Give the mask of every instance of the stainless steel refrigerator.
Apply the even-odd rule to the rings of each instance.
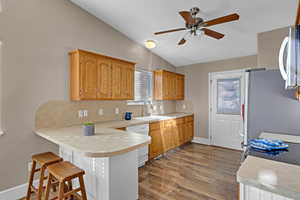
[[[295,90],[285,90],[285,82],[282,77],[279,70],[260,70],[258,71],[250,71],[249,74],[248,106],[248,112],[247,116],[248,120],[247,129],[247,139],[256,138],[263,132],[281,133],[300,136],[300,101],[296,100],[295,95]]]

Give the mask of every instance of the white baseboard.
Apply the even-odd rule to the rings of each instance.
[[[210,140],[208,138],[198,137],[193,137],[195,138],[191,141],[194,143],[202,144],[206,145],[210,145]]]
[[[27,183],[20,185],[0,192],[0,200],[16,200],[26,196],[27,191],[28,183]],[[38,180],[35,180],[34,183],[34,185],[36,185],[38,184]]]

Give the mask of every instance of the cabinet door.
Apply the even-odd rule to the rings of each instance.
[[[152,159],[160,155],[164,152],[163,143],[162,132],[160,126],[160,122],[156,122],[158,123],[154,123],[150,124],[150,128],[151,144],[149,146],[149,158]]]
[[[81,55],[80,53],[80,90],[79,94],[81,99],[84,100],[95,100],[97,97],[96,93],[97,89],[97,58],[95,55],[82,53]]]
[[[176,100],[177,96],[177,75],[173,73],[171,73],[170,77],[171,81],[170,79],[171,84],[170,89],[170,96],[171,100]]]
[[[120,99],[121,97],[121,77],[122,69],[122,65],[118,62],[113,61],[112,64],[112,98],[115,99]]]
[[[163,88],[162,86],[163,93],[162,91],[163,95],[163,100],[167,100],[170,99],[170,77],[168,72],[163,72]]]
[[[180,75],[177,75],[176,80],[177,83],[176,84],[177,88],[176,89],[177,94],[176,95],[176,99],[179,100],[184,100],[184,76]]]
[[[111,99],[112,97],[112,67],[111,60],[103,57],[99,57],[98,59],[97,78],[98,76],[97,83],[97,99]]]
[[[192,141],[193,140],[194,132],[194,123],[192,122],[187,122],[187,126],[186,124],[187,130],[187,141]]]
[[[178,133],[178,140],[177,144],[180,145],[184,144],[185,142],[185,118],[180,118],[176,120],[176,125]]]
[[[121,98],[127,100],[134,99],[134,69],[132,65],[128,65],[124,64],[122,69],[121,70]]]
[[[126,100],[133,99],[134,93],[134,66],[122,62],[114,61],[113,60],[112,69],[112,98],[115,99],[119,99]]]
[[[178,142],[177,144],[178,138],[178,133],[176,125],[176,121],[174,120],[165,120],[164,122],[163,137],[164,151],[167,151],[178,146]]]

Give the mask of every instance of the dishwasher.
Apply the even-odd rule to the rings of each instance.
[[[149,124],[144,124],[142,125],[128,126],[126,130],[130,132],[134,132],[140,134],[147,135],[148,137],[149,133]],[[138,149],[138,163],[139,167],[144,166],[145,164],[148,160],[148,145]]]

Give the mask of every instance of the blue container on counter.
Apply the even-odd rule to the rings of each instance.
[[[125,115],[125,120],[131,120],[132,118],[132,112],[126,112]]]

